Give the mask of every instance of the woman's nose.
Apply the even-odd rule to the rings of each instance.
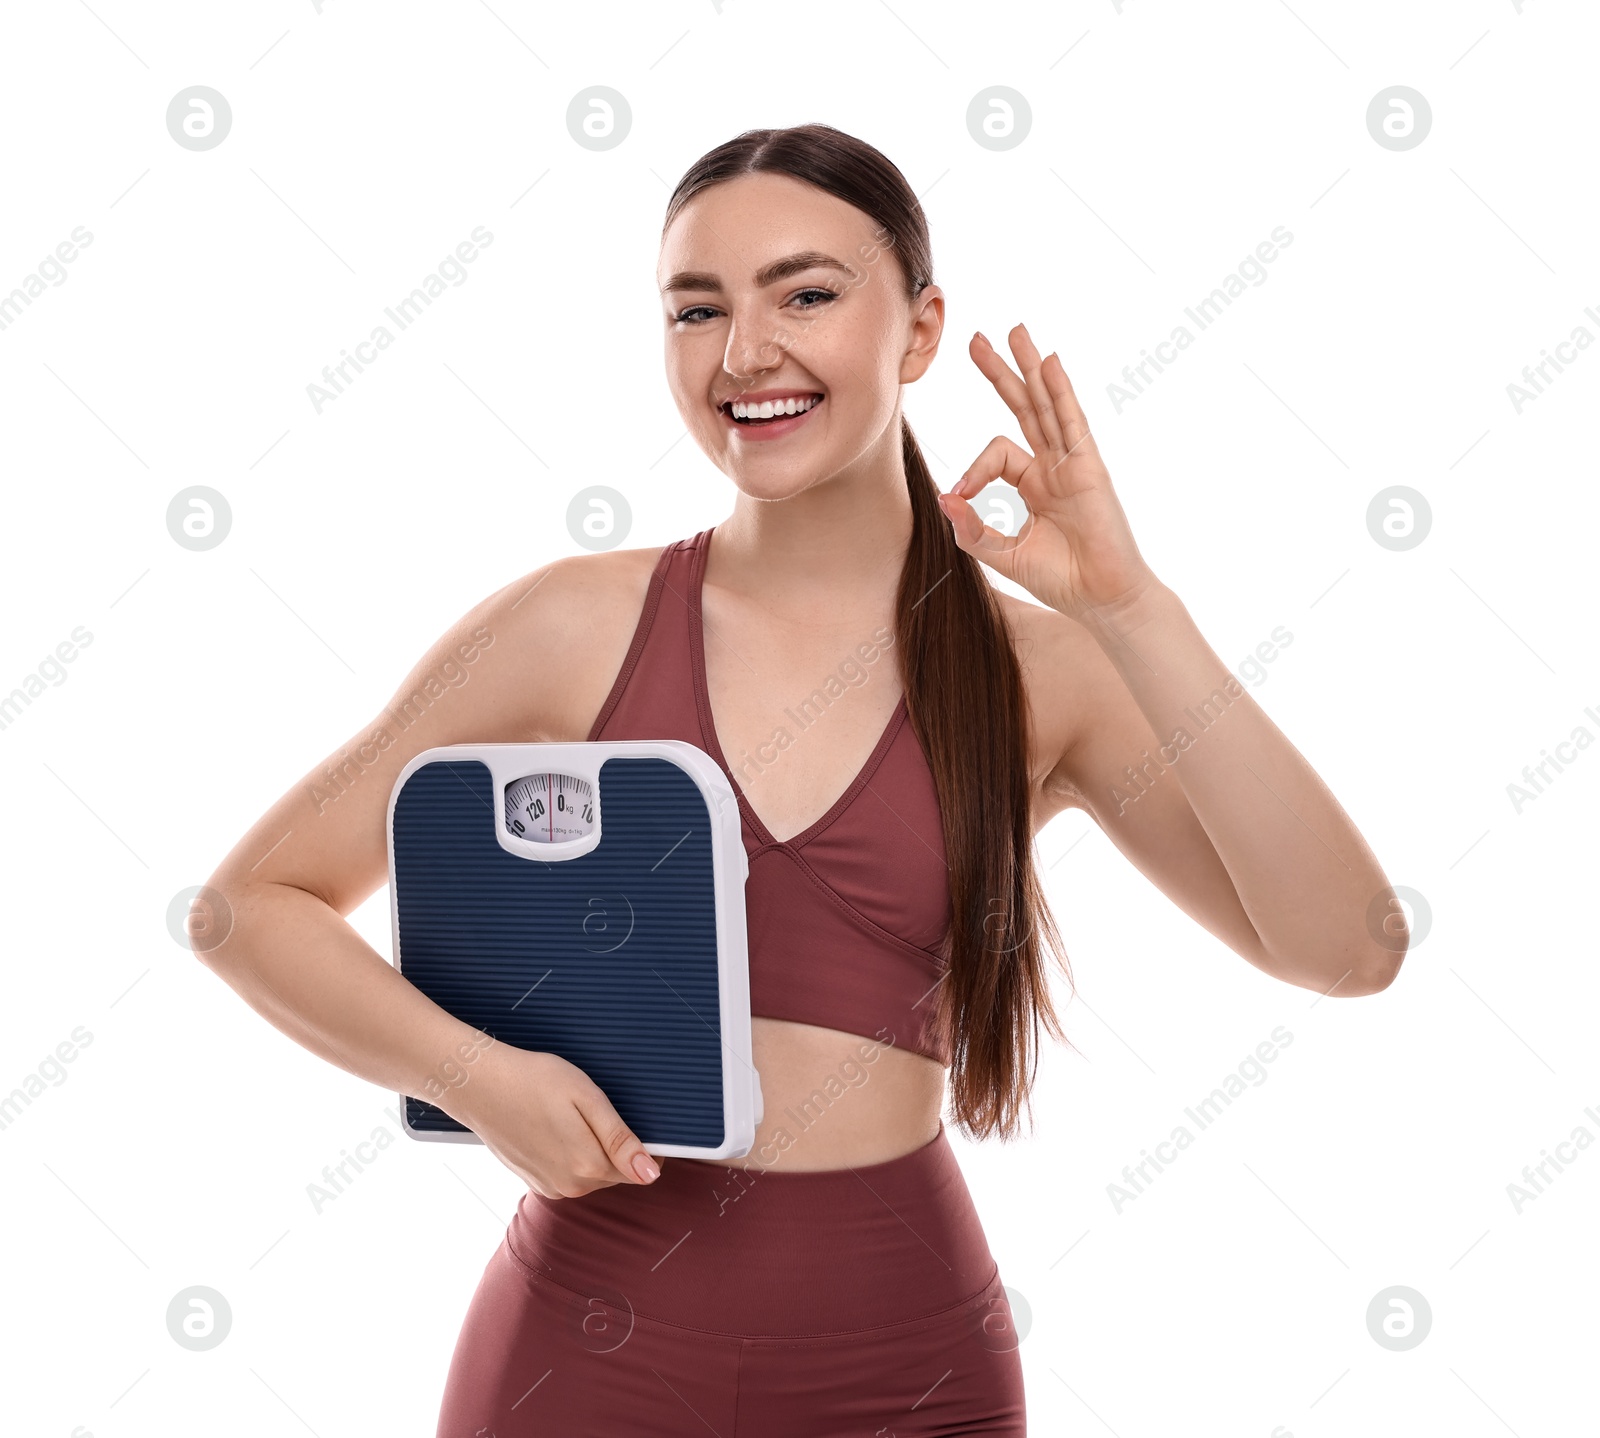
[[[769,315],[742,314],[736,311],[732,314],[723,366],[743,383],[751,376],[770,371],[782,362],[789,336]]]

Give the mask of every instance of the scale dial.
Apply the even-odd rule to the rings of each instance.
[[[548,772],[526,775],[507,785],[505,791],[505,824],[511,833],[525,840],[544,843],[562,843],[584,838],[594,831],[593,787],[588,780],[566,773]]]

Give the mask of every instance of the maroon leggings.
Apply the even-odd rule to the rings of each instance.
[[[663,1438],[943,1438],[947,1435],[1026,1435],[1022,1368],[1007,1296],[943,1124],[936,1138],[908,1155],[853,1169],[785,1172],[781,1163],[747,1170],[678,1157],[661,1159],[661,1177],[651,1186],[617,1184],[577,1198],[551,1200],[526,1192],[470,1303],[453,1353],[436,1438],[580,1438],[646,1433]]]

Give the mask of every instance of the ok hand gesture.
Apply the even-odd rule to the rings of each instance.
[[[1042,360],[1024,325],[1018,324],[1007,337],[1021,373],[1020,378],[980,333],[974,336],[968,352],[1018,419],[1032,452],[1000,434],[993,438],[941,502],[960,548],[1024,588],[1042,602],[1076,619],[1085,620],[1092,609],[1105,618],[1161,585],[1139,551],[1096,444],[1057,353]],[[970,503],[996,477],[1015,486],[1029,514],[1018,535],[1010,538],[984,523]]]

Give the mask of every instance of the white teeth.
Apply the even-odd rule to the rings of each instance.
[[[807,411],[820,401],[818,395],[800,398],[792,397],[778,401],[766,401],[753,405],[736,401],[731,406],[731,412],[736,419],[769,419],[779,415],[791,415]]]

